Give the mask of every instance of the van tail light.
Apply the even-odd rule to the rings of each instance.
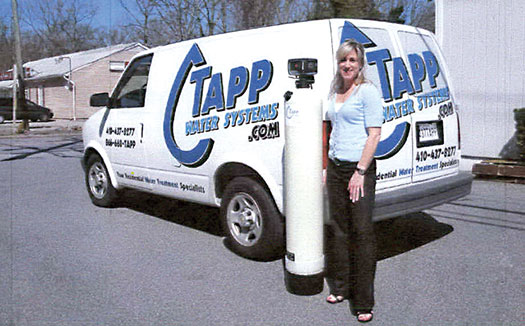
[[[458,141],[458,150],[461,150],[461,137],[460,124],[459,113],[456,105],[456,113],[457,123]]]
[[[323,136],[322,134],[323,140],[322,142],[323,146],[323,169],[326,169],[328,164],[328,155],[329,139],[332,128],[331,127],[331,122],[329,121],[323,121]]]

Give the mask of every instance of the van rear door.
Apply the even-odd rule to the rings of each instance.
[[[397,34],[401,45],[402,53],[412,85],[406,85],[413,88],[407,92],[414,103],[416,113],[412,115],[412,130],[413,158],[412,162],[413,168],[413,183],[457,173],[459,166],[459,141],[458,122],[456,110],[447,81],[445,62],[437,45],[432,35],[425,31],[413,30],[399,30]]]

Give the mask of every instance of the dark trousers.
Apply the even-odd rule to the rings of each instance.
[[[356,168],[357,163],[343,162],[334,163],[330,159],[327,170],[327,185],[330,214],[330,222],[327,228],[326,247],[326,279],[332,294],[341,295],[350,300],[351,307],[355,310],[372,309],[374,305],[374,281],[376,268],[377,256],[376,240],[372,220],[372,212],[375,199],[376,169],[375,160],[369,167],[365,176],[364,186],[365,196],[353,204],[349,198],[348,183]]]

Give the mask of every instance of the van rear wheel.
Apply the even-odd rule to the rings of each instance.
[[[87,159],[85,180],[87,188],[91,201],[96,205],[102,207],[113,207],[117,201],[118,193],[112,184],[106,167],[100,156],[96,155],[92,155]]]
[[[234,179],[227,186],[223,197],[220,211],[222,227],[226,234],[226,241],[228,246],[232,251],[241,256],[246,258],[258,260],[270,260],[278,258],[283,255],[284,245],[284,224],[281,216],[271,197],[264,187],[256,181],[247,177],[239,177]]]

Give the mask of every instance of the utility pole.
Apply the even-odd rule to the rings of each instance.
[[[15,59],[16,70],[13,71],[13,86],[17,90],[13,92],[16,96],[13,97],[13,106],[15,113],[25,109],[25,106],[22,100],[25,99],[24,72],[22,64],[21,46],[20,27],[19,29],[18,9],[17,0],[12,0],[12,14],[13,18],[12,25],[13,35],[14,33]],[[24,119],[22,123],[18,128],[19,132],[22,132],[29,129],[29,124],[27,119]],[[15,114],[12,118],[15,119]]]

